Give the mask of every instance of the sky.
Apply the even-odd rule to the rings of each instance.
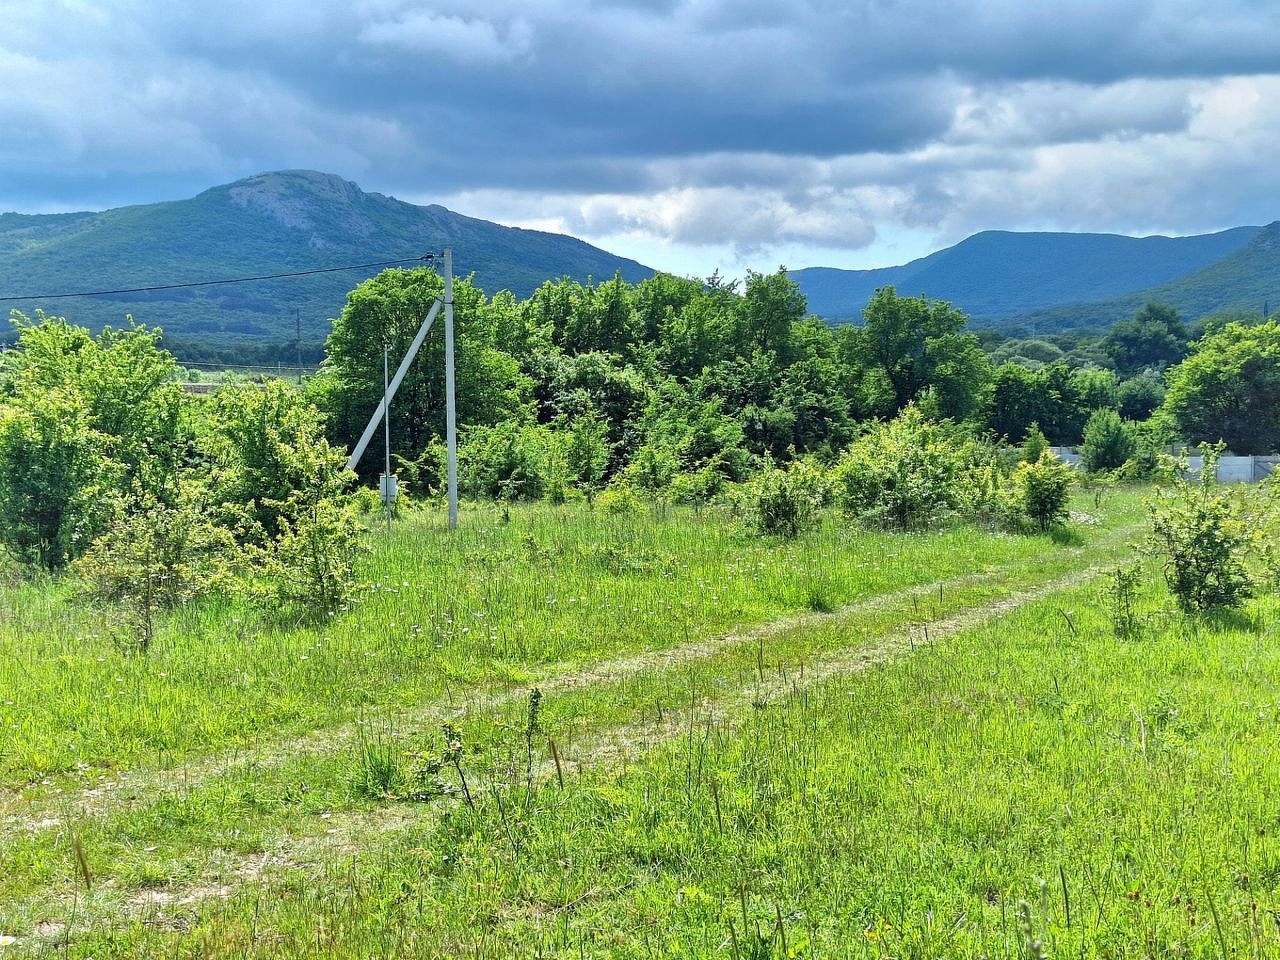
[[[270,170],[302,168],[338,174],[362,188],[511,225],[565,232],[658,269],[698,277],[811,266],[862,268],[903,263],[987,229],[1186,235],[1280,218],[1280,5],[1271,0],[843,0],[472,0],[466,5],[401,0],[0,0],[0,210],[42,214],[187,198],[213,186]]]

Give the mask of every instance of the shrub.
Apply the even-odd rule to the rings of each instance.
[[[1151,545],[1164,560],[1165,580],[1179,607],[1184,613],[1201,613],[1217,608],[1240,607],[1254,592],[1255,585],[1243,559],[1253,540],[1251,532],[1227,492],[1216,481],[1217,460],[1222,447],[1206,451],[1203,470],[1196,481],[1181,477],[1174,482],[1172,495],[1157,499],[1151,506],[1152,524]]]
[[[1023,443],[1021,459],[1026,462],[1034,463],[1038,461],[1040,457],[1049,447],[1048,441],[1037,422],[1032,422],[1027,429],[1026,435]]]
[[[545,495],[547,484],[547,450],[554,445],[559,450],[559,438],[544,427],[523,427],[512,420],[493,427],[471,427],[459,449],[459,485],[476,496],[507,501],[537,501]]]
[[[967,434],[950,424],[929,421],[913,406],[906,407],[894,421],[874,424],[869,431],[853,443],[832,472],[836,503],[848,514],[866,523],[902,530],[922,529],[940,522],[960,510],[963,502],[964,474],[989,457]]]
[[[230,584],[241,555],[232,532],[211,521],[207,500],[208,488],[193,477],[178,486],[175,503],[171,505],[140,489],[127,501],[118,502],[113,520],[74,566],[86,585],[86,593],[96,601],[122,605],[127,625],[142,653],[151,646],[157,614]]]
[[[75,396],[56,389],[43,396],[32,396],[0,406],[0,541],[20,562],[58,570],[90,544],[104,521],[101,496],[115,484],[110,477],[113,466],[100,455],[105,438],[90,428],[85,409]]]
[[[607,486],[596,499],[596,506],[606,514],[612,516],[627,516],[639,514],[646,509],[644,502],[630,485],[624,481],[616,480]]]
[[[1080,450],[1082,464],[1087,471],[1094,472],[1119,469],[1134,457],[1138,450],[1137,442],[1130,425],[1122,421],[1118,413],[1109,409],[1098,409],[1091,414],[1085,427],[1083,441]]]
[[[827,480],[820,468],[804,460],[794,461],[785,471],[770,466],[745,489],[746,511],[756,531],[762,534],[794,538],[813,524],[819,508],[828,498]]]
[[[1065,521],[1068,514],[1067,506],[1070,489],[1075,479],[1071,469],[1046,449],[1034,463],[1021,463],[1012,476],[1013,501],[1019,512],[1037,525],[1042,531]]]

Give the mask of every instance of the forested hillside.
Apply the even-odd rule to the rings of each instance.
[[[307,271],[417,257],[451,244],[455,250],[455,270],[491,294],[507,288],[525,297],[547,278],[606,279],[617,273],[634,282],[653,271],[567,236],[506,227],[458,214],[436,205],[421,207],[361,189],[338,177],[303,170],[265,174],[207,190],[192,199],[90,213],[32,216],[9,213],[0,216],[0,296],[112,290]],[[120,326],[127,314],[140,323],[163,328],[171,341],[190,348],[284,344],[283,357],[292,358],[296,318],[301,320],[303,342],[320,345],[352,286],[382,269],[376,265],[301,278],[67,299],[28,299],[6,304],[32,316],[37,309],[71,317],[87,327]]]
[[[894,285],[900,292],[945,300],[964,310],[977,325],[989,325],[1053,307],[1063,307],[1055,316],[1064,321],[1077,316],[1074,306],[1105,300],[1184,278],[1246,247],[1261,228],[1246,226],[1207,235],[1173,238],[1159,236],[1140,238],[1100,234],[983,232],[907,265],[872,270],[804,269],[791,273],[808,298],[812,312],[832,320],[855,320],[861,307],[881,285]],[[1130,297],[1125,316],[1149,299],[1169,299],[1155,294]],[[1202,313],[1217,308],[1211,302]]]

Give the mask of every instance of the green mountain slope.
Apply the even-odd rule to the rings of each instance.
[[[455,276],[471,275],[487,293],[507,289],[524,298],[544,281],[566,275],[581,279],[608,279],[618,272],[635,283],[654,271],[567,236],[507,227],[460,215],[436,205],[421,207],[362,190],[339,177],[304,170],[269,173],[211,189],[191,199],[89,213],[40,216],[0,214],[0,296],[107,290],[302,271],[414,257],[452,245]],[[159,326],[176,339],[215,344],[265,340],[292,341],[298,313],[304,341],[322,341],[350,289],[379,270],[374,268],[322,274],[303,278],[98,297],[30,299],[2,304],[32,314],[38,307],[87,326],[120,325],[127,314],[148,325]]]
[[[863,271],[811,268],[791,273],[808,297],[810,310],[831,320],[854,319],[877,288],[893,283],[903,295],[921,295],[946,300],[968,313],[976,324],[984,325],[1056,306],[1104,300],[1174,280],[1201,269],[1247,246],[1261,228],[1249,225],[1213,234],[1179,238],[1157,237],[1138,238],[1101,234],[982,232],[954,246],[902,266]]]
[[[1008,323],[1042,330],[1094,325],[1108,325],[1131,316],[1147,301],[1156,301],[1173,305],[1188,322],[1213,313],[1260,312],[1267,308],[1280,308],[1280,221],[1276,221],[1258,231],[1246,246],[1199,270],[1169,282],[1152,286],[1113,299],[1038,311],[1010,318]]]

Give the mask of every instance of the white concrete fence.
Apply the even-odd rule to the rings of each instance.
[[[1240,483],[1259,482],[1272,474],[1280,464],[1280,456],[1221,456],[1218,463],[1217,478],[1222,483]],[[1048,448],[1068,465],[1080,467],[1080,456],[1073,448],[1061,447]],[[1188,472],[1191,476],[1198,476],[1203,468],[1203,457],[1198,455],[1187,456]]]

